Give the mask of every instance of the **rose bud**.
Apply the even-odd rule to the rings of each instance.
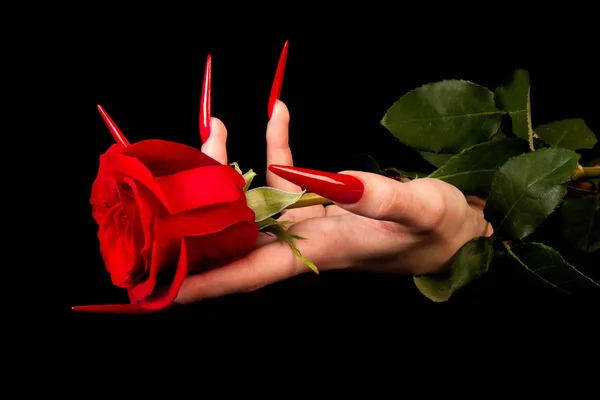
[[[98,306],[78,306],[74,310],[107,312],[145,312],[164,309],[172,304],[186,276],[192,273],[220,266],[240,258],[254,247],[259,234],[253,210],[248,207],[244,191],[245,179],[230,166],[221,164],[199,150],[182,144],[160,140],[146,140],[127,146],[116,144],[100,157],[99,171],[92,187],[91,201],[94,218],[98,225],[98,236],[101,254],[114,285],[127,289],[131,304]]]

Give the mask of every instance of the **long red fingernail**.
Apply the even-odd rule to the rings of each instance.
[[[202,143],[206,143],[210,135],[211,131],[210,125],[211,119],[211,77],[212,73],[211,62],[211,56],[208,55],[205,68],[201,97],[200,107],[199,126]]]
[[[270,95],[268,106],[268,116],[270,120],[274,107],[277,100],[279,99],[283,80],[286,63],[288,52],[288,41],[286,41],[280,56],[277,68]]]
[[[335,202],[342,203],[354,203],[360,200],[364,191],[364,186],[362,182],[353,176],[289,166],[277,165],[269,165],[268,169],[275,174],[311,192],[313,192]]]
[[[125,137],[117,126],[105,110],[98,104],[97,107],[116,142],[126,147],[131,145]]]
[[[153,310],[146,309],[138,305],[134,304],[108,304],[104,305],[96,305],[76,306],[72,307],[73,311],[93,313],[100,313],[123,314],[147,314],[157,312]]]

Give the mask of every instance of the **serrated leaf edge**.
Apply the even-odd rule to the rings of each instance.
[[[541,276],[531,269],[524,263],[521,260],[512,250],[510,246],[507,242],[502,242],[507,251],[509,255],[528,271],[549,285],[567,294],[571,294],[572,293],[563,288],[559,286],[554,284]],[[559,252],[551,247],[539,242],[528,242],[524,244],[531,245],[537,245],[555,253],[564,263],[581,276],[600,288],[600,284],[581,272],[581,271],[565,260]]]

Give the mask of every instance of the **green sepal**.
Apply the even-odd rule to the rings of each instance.
[[[249,188],[253,179],[258,175],[251,169],[242,175],[245,181],[244,192],[248,191]]]
[[[231,166],[243,177],[245,182],[244,191],[245,192],[248,190],[250,186],[252,181],[257,175],[252,169],[248,171],[245,173],[243,173],[239,166],[238,162],[233,162],[229,164]]]
[[[233,162],[228,165],[231,166],[241,175],[243,175],[243,174],[240,168],[238,163],[237,162]]]
[[[404,171],[394,167],[387,167],[389,168],[385,168],[383,172],[385,176],[391,177],[395,177],[406,178],[411,180],[419,178],[423,178],[428,176],[429,175],[425,173],[415,172]]]
[[[292,221],[278,221],[269,217],[257,223],[260,231],[269,234],[276,236],[280,241],[288,243],[296,256],[306,265],[317,274],[319,274],[319,270],[314,263],[304,257],[294,243],[294,239],[301,240],[306,240],[306,238],[296,235],[290,234],[284,227],[285,225],[293,223]]]
[[[248,207],[254,211],[255,215],[255,222],[259,222],[278,213],[299,200],[306,191],[296,193],[284,191],[283,190],[269,187],[259,187],[245,192]]]

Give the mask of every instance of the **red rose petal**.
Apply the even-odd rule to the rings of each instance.
[[[213,233],[228,227],[237,222],[254,222],[255,214],[247,205],[245,196],[241,196],[238,200],[234,202],[216,205],[173,215],[161,215],[157,221],[156,230],[161,235],[170,235],[178,237],[203,235]]]
[[[224,230],[233,225],[243,222],[251,223],[253,230],[257,230],[254,220],[254,213],[247,206],[244,198],[236,202],[174,215],[161,216],[156,222],[154,244],[150,260],[147,279],[128,289],[131,302],[139,302],[151,295],[156,285],[159,273],[174,265],[177,260],[181,237],[208,235]],[[188,248],[188,254],[196,250]],[[237,240],[237,236],[233,235],[233,239]]]
[[[168,211],[173,214],[221,203],[233,202],[244,196],[243,189],[245,182],[241,175],[232,168],[222,165],[197,168],[158,178],[156,180],[168,202]]]
[[[105,173],[110,175],[115,180],[122,180],[126,178],[130,178],[135,181],[140,183],[149,189],[164,206],[168,208],[168,203],[161,189],[157,183],[155,178],[151,173],[138,159],[121,154],[115,154],[109,155],[105,154],[103,162],[104,162]]]
[[[188,267],[187,248],[184,240],[182,240],[177,268],[171,284],[166,284],[161,281],[160,289],[156,290],[149,296],[138,304],[146,309],[157,310],[163,309],[171,305],[175,299],[188,272]]]
[[[136,159],[119,154],[107,158],[107,168],[110,168],[115,179],[123,179],[127,177],[139,182],[148,188],[157,198],[171,214],[218,203],[236,201],[243,193],[244,180],[234,169],[223,165],[201,167],[162,177],[155,179],[147,168]]]
[[[156,206],[158,205],[151,200],[154,200],[150,191],[143,186],[134,185],[136,184],[128,178],[124,179],[132,186],[133,194],[137,208],[137,215],[139,218],[139,230],[138,235],[143,235],[143,237],[137,239],[143,242],[143,246],[138,247],[140,254],[145,260],[147,265],[150,257],[148,253],[151,252],[153,240],[154,225],[157,215]]]
[[[109,173],[109,169],[105,167],[107,157],[113,155],[120,154],[125,148],[124,146],[117,144],[113,144],[99,159],[99,166],[96,180],[94,183],[94,185],[99,181],[106,180],[114,181],[114,179]],[[92,188],[92,197],[94,197],[94,186]]]
[[[131,303],[138,303],[152,294],[157,282],[159,272],[177,261],[178,253],[180,249],[180,238],[168,238],[158,237],[159,241],[154,241],[151,257],[147,260],[148,266],[147,275],[146,279],[127,289]]]
[[[176,142],[153,139],[138,142],[122,150],[122,154],[136,158],[151,172],[154,177],[158,177],[168,175],[182,171],[199,167],[221,164],[202,152],[198,149]]]
[[[115,286],[126,288],[131,287],[135,282],[134,276],[136,272],[134,261],[135,261],[135,251],[129,245],[133,243],[123,238],[127,237],[126,228],[121,220],[122,216],[122,210],[118,207],[114,207],[119,211],[109,213],[109,217],[112,217],[116,221],[112,224],[107,224],[105,228],[99,229],[98,236],[102,258],[103,258],[106,268],[110,274],[112,282]]]
[[[159,310],[153,310],[145,308],[137,304],[108,304],[104,305],[92,305],[76,306],[72,307],[72,310],[82,312],[101,313],[124,314],[144,314],[153,313]]]
[[[258,237],[258,226],[253,222],[240,222],[218,232],[208,235],[188,237],[185,238],[188,250],[188,259],[190,263],[190,269],[194,271],[200,271],[222,266],[240,258],[254,248]]]

